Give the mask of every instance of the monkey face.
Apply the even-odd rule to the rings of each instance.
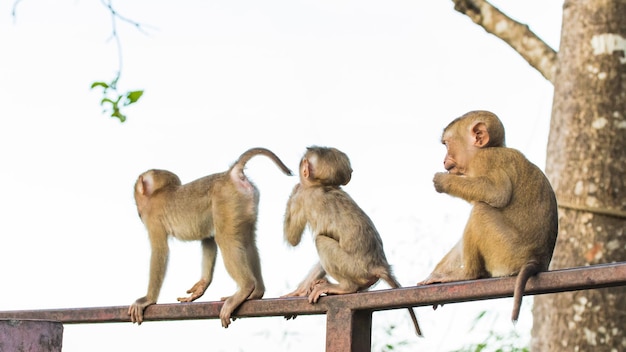
[[[449,173],[457,175],[463,175],[467,174],[469,165],[478,150],[489,146],[490,136],[486,125],[481,122],[471,124],[467,124],[465,120],[460,120],[446,128],[442,137],[442,142],[446,147],[447,151],[444,160],[444,167]]]
[[[466,143],[463,139],[458,136],[444,136],[443,143],[446,147],[446,154],[444,158],[444,167],[450,174],[463,175],[466,171],[467,165],[473,154],[473,148],[471,144]]]

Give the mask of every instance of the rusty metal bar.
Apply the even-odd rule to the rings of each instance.
[[[376,311],[423,306],[500,298],[512,296],[515,278],[507,277],[410,287],[364,292],[353,294],[322,297],[317,304],[309,304],[305,298],[275,298],[245,301],[236,312],[236,318],[296,315],[311,315],[326,314],[332,309],[348,308],[355,311],[363,310]],[[526,294],[531,295],[609,287],[626,285],[626,262],[559,270],[542,273],[530,279],[526,288]],[[130,322],[127,312],[128,306],[36,310],[0,311],[0,319],[36,319],[60,321],[66,324]],[[194,302],[190,303],[158,304],[146,308],[144,319],[148,321],[210,319],[218,319],[223,302]]]
[[[306,298],[278,298],[246,301],[235,313],[235,317],[258,317],[327,314],[327,351],[369,351],[371,342],[371,324],[372,312],[416,306],[425,306],[508,297],[512,296],[515,278],[507,277],[422,286],[364,292],[354,294],[323,297],[315,304],[309,304]],[[626,285],[626,262],[558,270],[542,273],[530,279],[526,288],[526,294],[531,295],[620,286]],[[111,307],[9,311],[0,312],[0,319],[37,319],[58,321],[66,324],[130,322],[127,312],[128,306]],[[146,309],[144,317],[146,321],[206,319],[218,319],[223,302],[195,302],[191,303],[161,304],[151,306]]]

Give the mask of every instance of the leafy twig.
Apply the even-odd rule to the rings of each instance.
[[[114,85],[119,77],[119,73],[118,75],[111,84],[104,82],[92,82],[91,89],[98,87],[103,87],[103,97],[100,104],[105,108],[104,112],[110,113],[110,117],[118,118],[121,122],[125,122],[127,117],[122,113],[121,108],[136,103],[143,94],[143,90],[129,91],[120,95]],[[113,98],[109,97],[109,92],[112,92]]]
[[[101,3],[108,9],[111,14],[111,38],[115,41],[118,53],[118,70],[114,78],[109,83],[102,81],[97,81],[92,83],[91,88],[99,87],[103,88],[103,97],[100,103],[104,108],[104,113],[110,113],[110,116],[118,119],[122,122],[125,122],[127,117],[122,111],[122,107],[128,106],[137,102],[143,94],[143,90],[138,90],[128,91],[124,93],[120,93],[117,86],[122,74],[123,62],[122,47],[120,38],[117,31],[117,19],[123,21],[133,26],[142,33],[145,33],[141,24],[131,20],[119,14],[112,6],[112,0],[101,0]]]

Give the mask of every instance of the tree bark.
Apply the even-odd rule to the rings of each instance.
[[[566,0],[564,4],[561,42],[558,55],[550,135],[548,144],[546,172],[555,190],[559,204],[559,232],[551,269],[565,268],[626,260],[626,52],[626,2],[622,0]],[[531,345],[532,351],[626,351],[626,287],[563,293],[535,297],[533,310],[534,320]]]
[[[626,260],[626,0],[565,0],[560,48],[558,53],[554,53],[525,26],[513,20],[484,0],[453,0],[456,10],[467,15],[476,23],[511,46],[547,79],[555,85],[550,135],[548,144],[546,172],[556,192],[559,205],[559,233],[551,267],[557,269]],[[534,300],[531,350],[536,351],[626,351],[626,287],[537,296]]]

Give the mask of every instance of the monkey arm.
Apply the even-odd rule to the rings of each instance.
[[[168,258],[169,250],[166,237],[164,237],[164,241],[154,241],[154,236],[151,235],[152,249],[150,264],[150,272],[148,290],[147,295],[136,300],[129,308],[128,313],[133,323],[141,324],[143,320],[143,312],[145,308],[153,304],[155,304],[158,298],[165,274]]]
[[[307,221],[304,204],[302,188],[298,183],[294,188],[290,197],[287,203],[284,224],[284,239],[293,246],[298,245],[300,241],[306,225]]]
[[[214,271],[217,253],[217,245],[215,239],[211,237],[202,240],[202,250],[203,254],[202,261],[202,272],[201,279],[193,285],[190,289],[185,292],[191,295],[187,297],[179,297],[176,299],[180,302],[190,302],[194,301],[202,296],[211,283]]]
[[[146,296],[148,300],[156,303],[162,286],[166,271],[169,253],[169,249],[166,236],[162,241],[152,241],[152,249],[150,263],[150,270],[148,291]]]
[[[513,183],[507,174],[502,171],[494,171],[484,176],[463,176],[446,173],[436,173],[433,180],[436,191],[440,193],[446,193],[452,196],[458,197],[470,202],[483,202],[495,208],[503,208],[509,204],[513,193]]]

